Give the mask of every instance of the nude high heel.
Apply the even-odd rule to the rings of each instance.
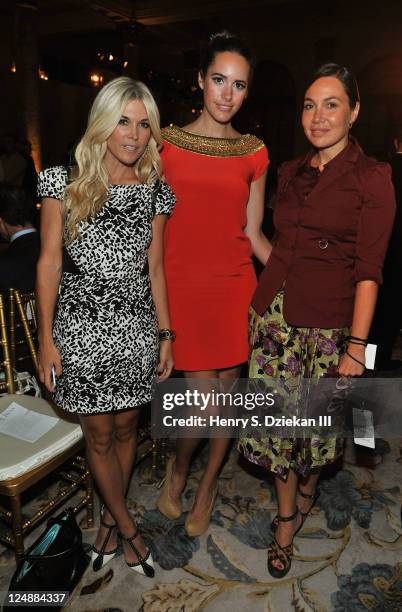
[[[176,456],[172,456],[168,460],[166,468],[166,474],[163,482],[163,486],[161,494],[156,504],[157,507],[163,515],[172,520],[178,519],[182,513],[182,506],[181,502],[174,502],[171,497],[171,484],[173,472],[173,468],[176,460]]]
[[[192,516],[192,509],[188,514],[185,523],[185,529],[188,535],[192,537],[199,536],[206,532],[209,526],[211,516],[214,506],[218,492],[218,485],[217,483],[212,492],[211,496],[211,500],[209,505],[205,513],[201,517],[197,518]]]

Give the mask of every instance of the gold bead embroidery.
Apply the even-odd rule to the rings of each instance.
[[[210,137],[198,135],[187,132],[176,126],[173,125],[162,129],[162,135],[165,141],[178,147],[196,153],[209,156],[226,157],[248,155],[256,152],[260,150],[265,146],[263,142],[254,135],[247,134],[240,137],[231,139]]]

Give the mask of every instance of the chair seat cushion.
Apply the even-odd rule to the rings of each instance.
[[[5,395],[0,398],[0,414],[14,402],[27,409],[58,418],[59,420],[55,426],[34,443],[28,442],[0,433],[0,481],[15,478],[24,474],[55,457],[69,448],[82,438],[82,431],[76,416],[63,411],[41,398],[32,397],[27,395]]]

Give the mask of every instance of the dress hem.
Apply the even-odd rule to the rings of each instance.
[[[304,477],[308,477],[311,473],[315,473],[322,470],[323,468],[336,462],[343,456],[343,448],[339,453],[328,459],[326,459],[321,462],[317,462],[304,466],[305,469],[298,469],[298,466],[292,461],[286,466],[281,465],[282,470],[271,469],[272,462],[266,462],[256,459],[252,453],[245,452],[241,449],[237,448],[238,452],[250,463],[256,465],[260,468],[264,469],[278,477],[286,481],[290,471],[293,471],[300,476]]]
[[[199,366],[195,366],[189,367],[188,366],[184,367],[180,364],[175,363],[175,371],[182,371],[195,372],[199,371],[220,370],[233,368],[239,366],[241,366],[246,363],[248,358],[248,354],[238,360],[232,360],[229,362],[225,362],[224,364],[220,363],[219,365],[213,364],[215,365],[207,365],[203,364]]]
[[[129,402],[125,405],[121,407],[93,408],[87,408],[85,411],[81,408],[70,408],[67,404],[63,405],[59,403],[54,399],[55,404],[61,409],[71,414],[91,415],[98,414],[111,414],[124,411],[138,409],[144,405],[151,402],[154,396],[149,394],[141,398],[137,398],[131,402]]]

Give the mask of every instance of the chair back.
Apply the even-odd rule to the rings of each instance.
[[[1,359],[0,363],[1,367],[1,370],[3,374],[4,380],[0,380],[0,392],[5,392],[10,394],[14,393],[14,382],[11,358],[9,340],[7,330],[3,296],[0,293],[0,331]]]
[[[14,369],[21,370],[18,366],[20,362],[30,358],[34,366],[36,372],[38,372],[37,349],[37,333],[38,329],[35,296],[34,291],[23,293],[16,289],[9,289],[9,326],[10,344],[11,362]],[[28,348],[29,354],[24,352],[24,346]]]

